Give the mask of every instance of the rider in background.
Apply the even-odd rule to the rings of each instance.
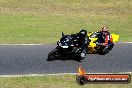
[[[101,43],[101,45],[105,46],[109,44],[109,43],[113,43],[113,39],[110,33],[109,34],[109,30],[108,27],[104,26],[106,27],[103,27],[101,31],[103,39],[104,38],[105,38],[104,41],[105,39],[104,43]]]
[[[102,46],[102,48],[104,48],[108,49],[109,46],[113,47],[114,46],[113,41],[112,35],[109,33],[109,30],[107,26],[104,26],[101,30],[100,32],[101,36],[100,42],[98,42],[95,44]],[[111,49],[113,48],[109,48],[109,50]]]

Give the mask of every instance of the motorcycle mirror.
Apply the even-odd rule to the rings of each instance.
[[[63,38],[64,34],[62,31],[62,36]]]

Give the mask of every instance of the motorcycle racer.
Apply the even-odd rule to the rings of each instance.
[[[80,53],[81,58],[85,58],[85,57],[87,53],[88,49],[87,45],[88,45],[90,41],[88,36],[87,35],[87,31],[83,29],[78,33],[70,35],[73,37],[74,37],[74,41],[76,42],[77,40],[77,43],[79,47],[80,48],[77,48],[73,51],[77,52],[75,51],[81,51],[81,55]]]
[[[89,37],[87,35],[87,31],[83,29],[84,30],[82,30],[78,33],[69,35],[65,35],[62,31],[62,36],[58,42],[57,43],[57,47],[52,50],[48,55],[48,59],[46,60],[51,61],[52,61],[56,59],[65,59],[70,58],[80,62],[81,61],[84,59],[87,53],[88,46],[89,42]]]
[[[114,44],[113,43],[113,39],[110,33],[109,34],[109,30],[107,26],[105,26],[101,29],[100,33],[100,37],[97,43],[95,43],[99,46],[100,46],[101,51],[103,48],[103,51],[107,53],[108,52],[113,48]]]

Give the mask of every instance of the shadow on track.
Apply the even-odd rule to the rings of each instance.
[[[45,59],[48,61],[55,61],[55,60],[66,61],[70,60],[73,61],[82,62],[84,60],[79,60],[71,58],[55,58],[57,59],[53,60]]]

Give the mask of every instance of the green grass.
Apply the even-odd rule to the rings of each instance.
[[[131,88],[132,86],[132,82],[128,84],[86,84],[83,86],[78,85],[76,82],[76,76],[74,75],[62,75],[58,76],[56,75],[48,76],[44,75],[44,76],[28,77],[12,77],[14,78],[8,77],[0,77],[0,88]]]
[[[62,31],[67,34],[75,33],[79,31],[79,30],[83,28],[87,30],[88,31],[95,31],[99,30],[102,26],[107,25],[108,25],[111,32],[115,33],[120,35],[120,41],[124,42],[128,41],[132,41],[132,24],[131,26],[132,20],[132,1],[130,0],[120,0],[115,2],[115,0],[4,0],[0,0],[0,43],[10,43],[12,44],[17,43],[19,44],[24,43],[31,44],[29,43],[42,44],[47,44],[56,43],[57,41],[61,37],[61,33]]]

